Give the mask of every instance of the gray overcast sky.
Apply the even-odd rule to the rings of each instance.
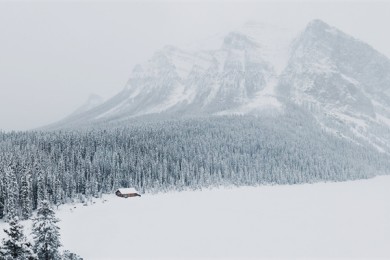
[[[91,92],[107,98],[117,93],[123,88],[134,65],[148,59],[154,51],[167,44],[183,46],[239,26],[249,20],[299,27],[303,28],[308,21],[319,18],[351,35],[368,43],[390,58],[390,3],[386,2],[320,1],[304,2],[290,1],[286,2],[200,1],[141,1],[101,2],[87,1],[49,2],[27,1],[23,2],[7,1],[0,1],[0,130],[23,130],[38,127],[58,120],[69,114],[85,102]]]

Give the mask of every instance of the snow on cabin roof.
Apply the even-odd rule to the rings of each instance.
[[[119,188],[121,189],[117,189],[119,190],[121,194],[125,194],[138,193],[138,191],[134,188]]]

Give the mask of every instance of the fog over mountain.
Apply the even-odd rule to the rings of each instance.
[[[261,21],[265,37],[261,37],[261,44],[285,42],[285,33],[279,42],[269,35],[281,27],[286,27],[288,35],[293,28],[293,36],[297,36],[299,30],[303,30],[309,21],[318,18],[367,43],[390,58],[390,39],[385,32],[390,21],[389,15],[390,3],[379,1],[300,1],[294,0],[282,1],[258,1],[244,0],[222,1],[218,0],[206,1],[132,1],[33,1],[0,1],[0,43],[0,66],[1,76],[0,129],[5,131],[34,129],[57,121],[64,118],[83,104],[91,93],[96,93],[108,100],[122,90],[136,64],[141,64],[150,59],[157,50],[162,50],[164,45],[171,45],[187,52],[196,52],[200,50],[216,50],[221,48],[224,38],[232,31],[250,33],[241,26],[250,21]],[[271,60],[279,64],[278,69],[284,69],[282,61]],[[276,52],[275,58],[284,56]]]
[[[388,151],[390,144],[388,129],[390,125],[390,60],[366,44],[331,26],[320,20],[313,20],[299,32],[254,22],[250,22],[220,38],[220,44],[202,44],[196,49],[185,50],[172,46],[167,46],[155,52],[149,60],[134,67],[127,84],[122,91],[102,104],[82,112],[74,114],[48,128],[91,126],[105,122],[115,123],[151,115],[161,118],[168,117],[174,118],[200,116],[281,114],[285,113],[286,104],[294,104],[308,111],[318,122],[319,127],[347,139],[356,139],[366,142],[382,151]]]

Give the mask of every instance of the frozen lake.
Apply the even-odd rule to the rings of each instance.
[[[224,188],[210,190],[177,192],[125,199],[114,196],[105,196],[106,202],[99,198],[91,206],[74,205],[64,205],[56,215],[61,218],[60,224],[63,244],[65,248],[77,253],[86,259],[208,259],[212,258],[231,259],[260,259],[275,258],[280,259],[303,258],[354,258],[358,257],[367,259],[380,258],[390,259],[390,175],[372,179],[337,183],[323,183],[286,186],[271,186]],[[27,227],[30,222],[23,222]]]

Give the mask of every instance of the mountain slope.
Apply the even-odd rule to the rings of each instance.
[[[366,44],[349,36],[319,20],[315,20],[309,24],[304,32],[298,37],[293,46],[289,63],[280,78],[278,89],[278,94],[293,102],[309,109],[325,128],[341,131],[343,127],[350,131],[342,131],[345,136],[350,132],[380,149],[389,149],[390,139],[388,135],[378,135],[374,133],[378,131],[382,132],[389,128],[390,110],[390,60]]]
[[[119,122],[146,115],[154,115],[158,117],[207,116],[214,115],[271,114],[276,115],[284,113],[287,103],[293,103],[309,111],[317,120],[320,127],[339,136],[364,145],[369,144],[382,151],[390,151],[390,134],[387,130],[390,126],[390,60],[366,44],[319,20],[313,20],[299,35],[286,29],[251,22],[221,38],[219,48],[183,50],[169,45],[158,51],[146,62],[135,67],[125,88],[115,96],[104,103],[83,113],[74,114],[51,128],[70,127],[78,127],[84,125],[94,125],[104,122]]]
[[[157,52],[146,62],[135,67],[125,88],[117,95],[100,106],[83,114],[68,119],[59,125],[75,125],[100,121],[109,121],[149,114],[160,113],[178,113],[184,115],[200,115],[242,113],[250,113],[257,110],[281,110],[282,104],[275,98],[274,93],[278,75],[287,62],[288,56],[288,46],[294,36],[283,28],[275,28],[251,22],[246,24],[240,29],[230,33],[222,38],[219,49],[188,51],[171,46],[167,46]]]

